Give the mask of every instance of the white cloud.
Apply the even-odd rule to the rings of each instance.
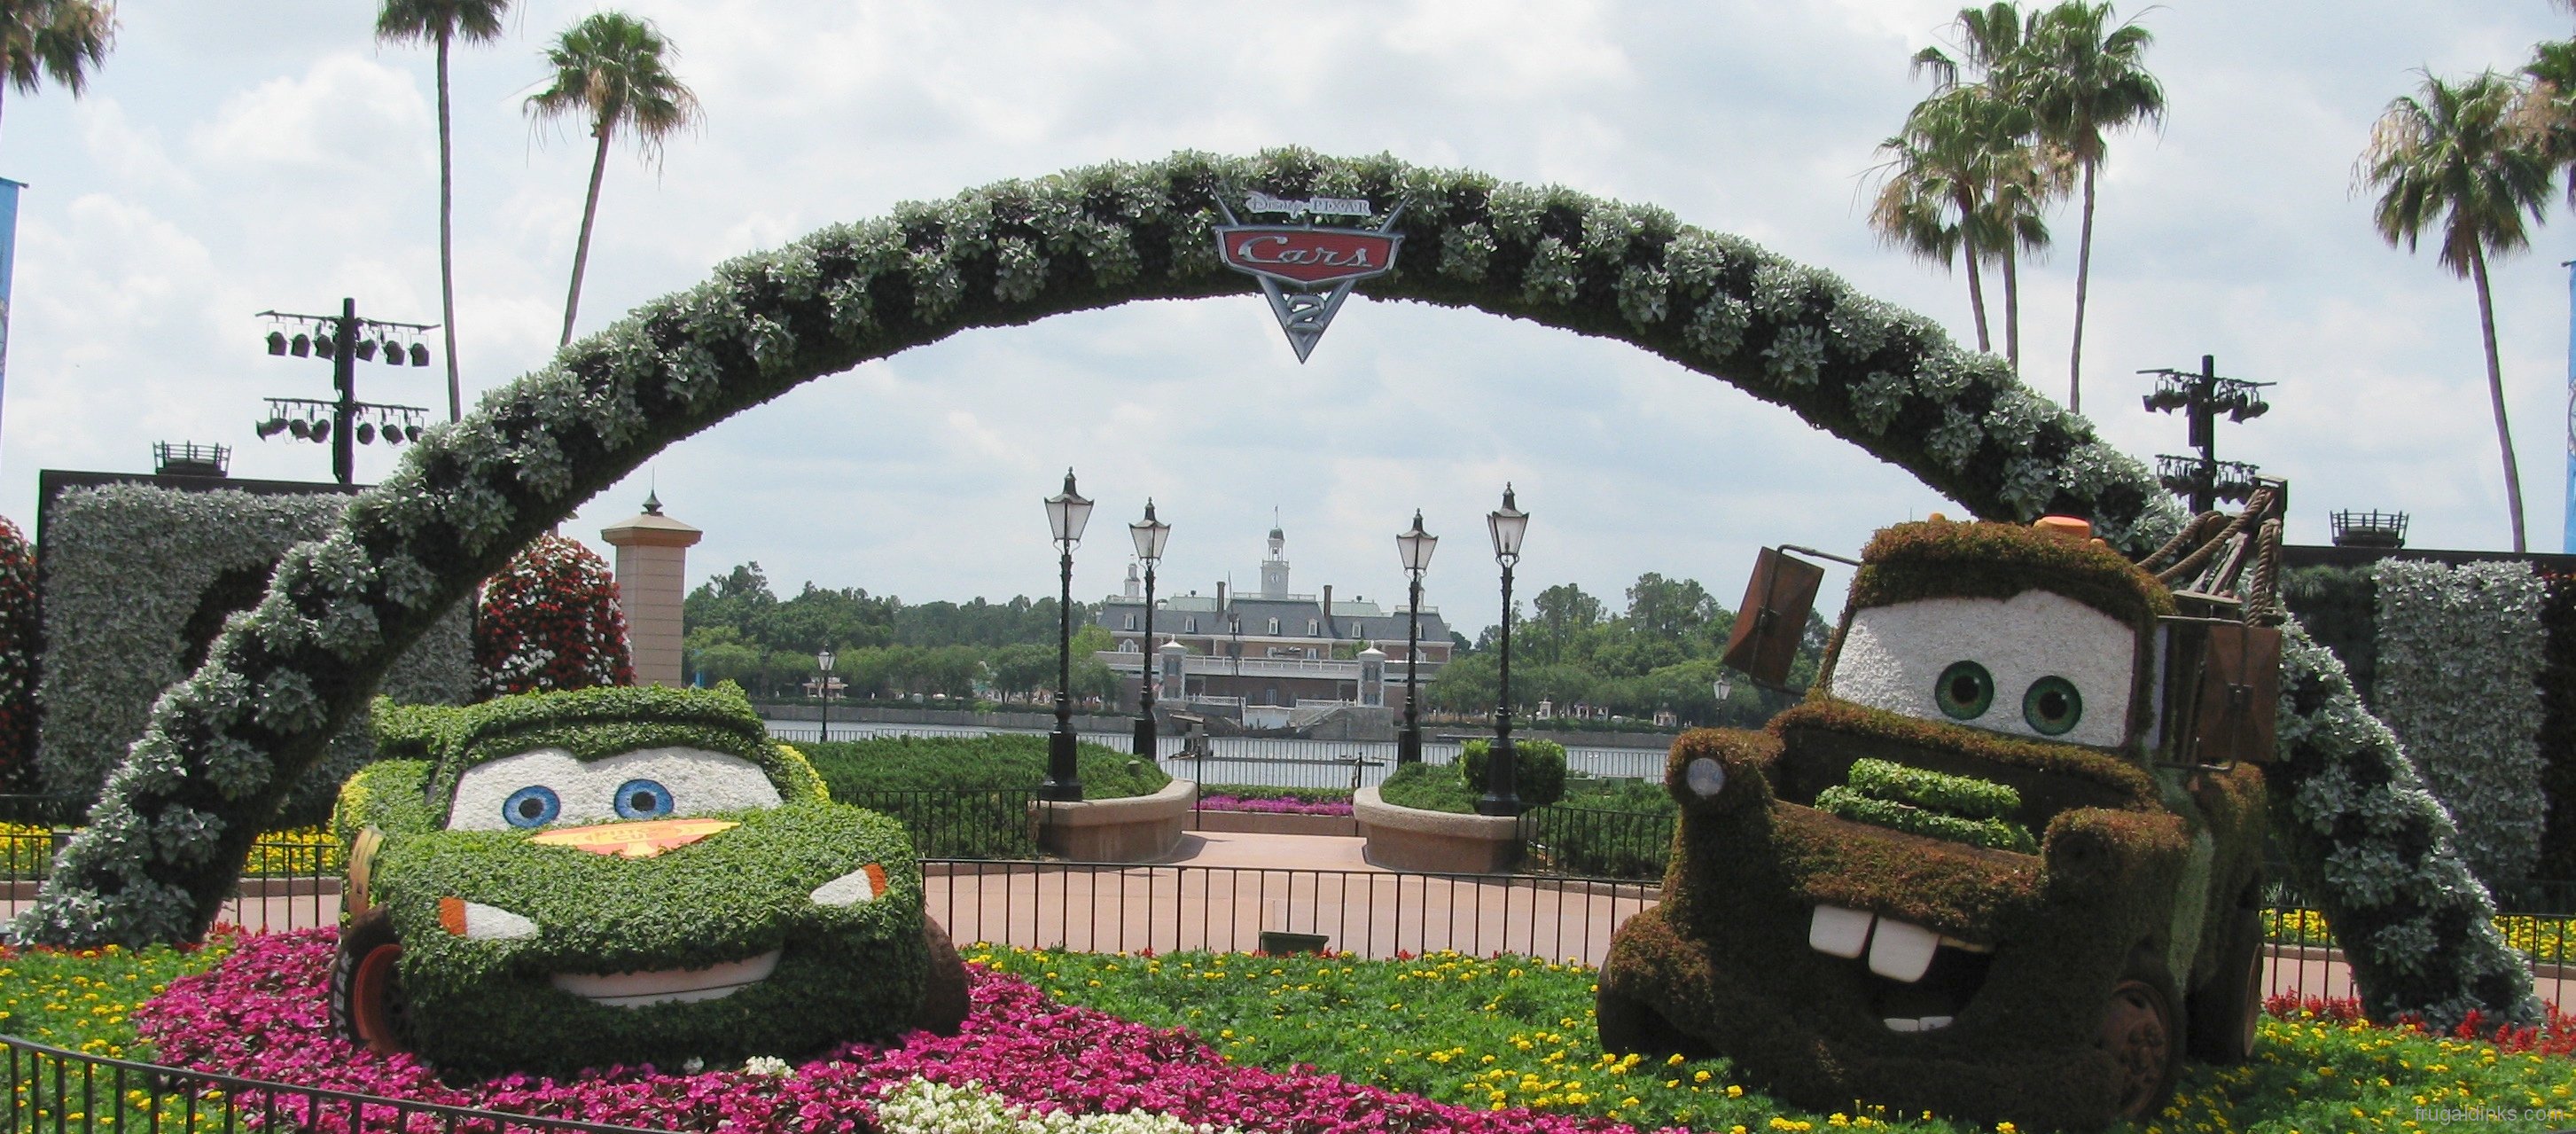
[[[809,385],[673,448],[566,526],[585,538],[639,504],[649,479],[674,514],[708,530],[692,559],[700,576],[757,558],[784,589],[806,580],[922,599],[1052,593],[1055,564],[1037,504],[1071,463],[1102,508],[1076,567],[1080,593],[1117,587],[1129,520],[1149,494],[1176,529],[1162,577],[1175,590],[1252,577],[1276,506],[1301,585],[1392,597],[1402,586],[1389,543],[1417,506],[1445,537],[1431,591],[1471,633],[1496,611],[1481,518],[1509,479],[1534,514],[1523,591],[1566,580],[1613,600],[1643,570],[1698,578],[1730,602],[1759,543],[1851,548],[1876,526],[1949,506],[1899,472],[1730,387],[1619,346],[1470,312],[1355,300],[1307,366],[1295,364],[1259,299],[1239,297],[1084,313],[948,340]],[[659,176],[621,147],[608,168],[579,326],[596,330],[636,303],[692,285],[723,259],[911,200],[1104,160],[1291,144],[1457,166],[1665,206],[1688,222],[1744,234],[1967,332],[1963,282],[1874,243],[1854,182],[1923,87],[1904,66],[1957,9],[1955,0],[1845,0],[1803,5],[1412,3],[1277,8],[1131,0],[1082,6],[764,0],[636,0],[682,50],[674,65],[706,102],[707,129],[674,141]],[[140,468],[154,439],[233,443],[236,474],[309,479],[327,467],[320,449],[251,438],[260,396],[322,394],[318,367],[265,357],[254,310],[332,308],[343,294],[387,318],[438,321],[435,127],[428,51],[373,46],[364,6],[250,20],[170,6],[136,10],[86,99],[11,100],[6,137],[12,175],[28,179],[0,483],[0,512],[29,520],[38,468]],[[2530,41],[2569,30],[2544,6],[2472,11],[2432,0],[2158,7],[2145,14],[2174,107],[2164,133],[2120,136],[2103,179],[2085,400],[2107,437],[2142,457],[2180,448],[2180,423],[2138,410],[2136,369],[2217,357],[2223,372],[2279,382],[2271,417],[2222,429],[2221,448],[2294,477],[2293,539],[2321,541],[2328,508],[2408,508],[2419,543],[2495,548],[2506,531],[2473,299],[2466,285],[2377,239],[2348,176],[2367,123],[2425,62],[2444,72],[2517,64]],[[459,317],[467,398],[543,364],[555,346],[591,152],[579,137],[534,144],[520,102],[544,72],[538,50],[589,4],[526,0],[506,41],[455,53]],[[2498,319],[2536,546],[2556,544],[2568,238],[2544,228],[2533,253],[2496,264]],[[2043,392],[2063,392],[2076,216],[2059,212],[2060,250],[2025,273],[2026,373]],[[373,368],[362,379],[372,400],[444,405],[437,371]],[[369,449],[359,475],[381,477],[393,456]]]

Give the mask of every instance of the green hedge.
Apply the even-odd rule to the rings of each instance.
[[[1949,813],[1968,819],[2002,819],[2022,805],[2020,794],[2007,786],[1967,776],[1954,775],[1873,759],[1861,759],[1853,763],[1847,780],[1851,790],[1863,796]]]
[[[972,737],[890,737],[799,745],[837,800],[868,792],[973,789],[1033,789],[1045,781],[1049,738],[1042,735],[996,734]],[[1077,770],[1086,798],[1122,798],[1153,794],[1168,785],[1172,778],[1151,762],[1102,745],[1085,742],[1077,747]]]
[[[1555,741],[1516,738],[1514,744],[1516,758],[1515,794],[1525,806],[1535,807],[1555,803],[1564,796],[1567,773],[1567,759],[1564,747]],[[1485,782],[1485,762],[1491,742],[1481,738],[1464,741],[1460,757],[1452,765],[1473,793],[1481,796]]]
[[[1969,818],[1943,813],[1908,803],[1884,799],[1842,785],[1824,789],[1815,799],[1816,809],[1847,819],[1919,835],[2026,854],[2036,853],[2037,845],[2026,828],[1995,818]]]
[[[2544,658],[2539,682],[2543,713],[2536,744],[2542,765],[2539,787],[2547,807],[2535,877],[2576,881],[2576,574],[2546,573],[2547,592],[2541,615],[2545,635]]]

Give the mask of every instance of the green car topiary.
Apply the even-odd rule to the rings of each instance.
[[[2203,695],[2201,672],[2179,664],[2181,632],[2233,633],[2221,597],[2187,596],[2212,617],[2176,619],[2177,597],[2155,578],[2095,540],[2010,525],[1935,521],[1886,529],[1868,545],[1814,691],[1761,732],[1699,729],[1673,744],[1665,784],[1682,811],[1661,903],[1620,927],[1599,977],[1597,1015],[1603,1043],[1614,1052],[1720,1054],[1783,1097],[1819,1109],[1867,1104],[2038,1128],[2093,1128],[2157,1113],[2172,1092],[2184,1054],[2227,1063],[2246,1058],[2260,1004],[2259,871],[2265,800],[2262,772],[2252,763],[2182,761],[2175,705]],[[2249,668],[2226,700],[2267,715]],[[2241,758],[2268,759],[2268,730]]]
[[[452,1076],[484,1076],[516,1070],[561,1076],[615,1064],[735,1063],[754,1055],[799,1056],[841,1041],[887,1039],[915,1026],[952,1033],[965,1012],[963,963],[923,909],[919,866],[899,825],[881,814],[829,802],[814,771],[796,751],[771,741],[746,702],[725,694],[661,688],[600,688],[509,697],[437,715],[415,711],[388,716],[386,750],[424,757],[381,761],[344,784],[333,826],[349,845],[348,916],[331,982],[331,1013],[341,1030],[380,1051],[412,1050]]]

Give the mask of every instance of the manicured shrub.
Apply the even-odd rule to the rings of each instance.
[[[619,607],[617,586],[606,563],[578,542],[551,534],[537,537],[485,584],[474,630],[480,694],[486,698],[521,693],[634,684],[625,619]]]
[[[2025,827],[1994,818],[1967,818],[1868,795],[1849,787],[1835,786],[1820,792],[1814,805],[1818,810],[1847,819],[1929,837],[1953,840],[1987,848],[2034,854],[2038,846]]]
[[[1049,737],[1040,735],[992,734],[983,736],[889,737],[800,745],[836,799],[858,799],[870,793],[970,789],[1034,789],[1045,780]],[[1076,749],[1077,770],[1086,798],[1122,798],[1152,794],[1168,785],[1172,778],[1151,762],[1103,745],[1081,742]]]
[[[2543,721],[2540,677],[2545,666],[2544,585],[2524,563],[2469,563],[2455,569],[2436,562],[2388,559],[2374,567],[2379,658],[2375,704],[2430,789],[2449,811],[2457,845],[2472,871],[2491,889],[2526,878],[2537,855],[2547,805],[2535,787],[2543,772],[2537,741]]]
[[[1380,799],[1389,805],[1416,809],[1463,814],[1473,813],[1475,800],[1482,791],[1470,791],[1459,774],[1452,767],[1416,763],[1400,766],[1379,785]]]
[[[327,535],[350,500],[341,494],[260,495],[234,490],[184,492],[145,485],[110,485],[68,490],[54,501],[48,523],[43,603],[45,649],[37,694],[45,712],[37,759],[42,790],[76,796],[85,807],[145,732],[155,703],[202,662],[223,625],[259,601],[277,567],[297,544]],[[470,617],[460,611],[442,617],[394,663],[380,690],[400,703],[454,703],[473,694]],[[362,706],[351,723],[332,735],[325,756],[293,783],[279,807],[244,819],[242,838],[274,825],[315,823],[327,814],[340,782],[374,756]],[[272,789],[266,746],[227,746],[201,763],[213,779],[186,809],[194,814],[215,798],[241,799]],[[377,638],[375,616],[353,612],[324,619],[281,608],[268,623],[277,634],[307,633],[341,647]],[[203,837],[173,833],[174,845]]]
[[[1540,739],[1515,738],[1515,793],[1524,806],[1533,807],[1555,803],[1564,796],[1567,773],[1567,759],[1564,747],[1557,742]],[[1472,794],[1481,795],[1485,788],[1486,761],[1491,745],[1489,740],[1478,738],[1463,742],[1460,756],[1452,765]]]
[[[0,517],[0,793],[22,793],[34,790],[37,735],[35,691],[40,644],[35,589],[36,576],[33,552],[14,523]]]

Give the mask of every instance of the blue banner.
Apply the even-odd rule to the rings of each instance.
[[[14,268],[15,234],[20,190],[25,187],[24,183],[0,177],[0,395],[5,395],[5,365]]]

